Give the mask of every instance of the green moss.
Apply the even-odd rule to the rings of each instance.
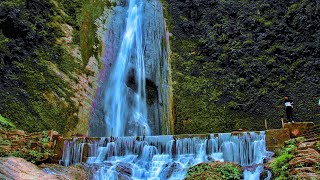
[[[283,115],[283,109],[275,108],[282,105],[282,94],[290,94],[295,102],[299,103],[295,111],[297,119],[317,122],[319,115],[314,108],[317,93],[314,87],[315,77],[320,76],[311,64],[316,59],[317,43],[314,39],[319,34],[305,27],[309,24],[313,26],[317,26],[316,18],[317,10],[313,1],[298,0],[293,2],[241,1],[228,1],[200,2],[195,9],[189,10],[186,2],[169,1],[173,14],[175,28],[171,40],[174,92],[176,107],[176,123],[180,126],[177,130],[178,133],[185,133],[198,132],[196,127],[200,128],[199,132],[218,131],[232,131],[235,127],[250,130],[264,130],[264,120],[268,121],[269,128],[281,128],[279,117]],[[201,14],[201,18],[190,16],[190,13]],[[220,126],[219,121],[223,121],[230,128],[224,128],[225,124]],[[305,99],[312,99],[313,103],[305,104]],[[300,17],[313,17],[302,22]],[[213,91],[217,96],[207,93]],[[206,8],[208,5],[215,8]],[[287,12],[290,16],[284,17]],[[219,124],[217,128],[213,124]],[[235,13],[234,9],[239,9]]]
[[[176,121],[175,130],[176,134],[197,133],[229,132],[235,129],[251,129],[250,124],[255,124],[255,127],[261,127],[261,125],[255,120],[244,114],[237,115],[229,108],[236,108],[240,105],[234,101],[229,102],[228,107],[215,104],[219,101],[222,94],[222,89],[213,85],[217,83],[223,83],[221,79],[216,79],[215,77],[211,76],[212,72],[220,72],[221,68],[214,66],[208,62],[200,64],[203,60],[204,56],[199,56],[196,48],[198,45],[196,40],[174,40],[171,45],[173,52],[171,56],[173,70],[172,74]],[[238,92],[236,97],[240,98],[246,95],[242,92]],[[237,48],[240,43],[234,42],[231,47]],[[238,83],[244,83],[244,78],[240,78]]]
[[[11,141],[7,139],[2,139],[4,138],[0,137],[0,146],[9,146],[13,143]],[[1,154],[0,156],[1,158]],[[3,156],[4,156],[4,155],[3,154]]]
[[[9,120],[0,115],[0,129],[7,129],[12,130],[16,128],[14,124]]]
[[[23,158],[35,164],[38,164],[53,157],[53,150],[51,150],[47,149],[49,141],[50,137],[49,139],[48,132],[43,130],[41,138],[33,139],[29,142],[28,146],[24,148],[21,148],[17,150],[9,152],[0,150],[0,157],[6,157],[11,156]],[[0,146],[9,146],[13,143],[9,140],[5,139],[5,140],[0,137]],[[33,144],[37,144],[37,146],[32,146],[30,145],[35,145]],[[20,139],[15,139],[18,140]]]
[[[19,6],[24,4],[24,1],[22,0],[4,0],[6,1],[1,1],[0,4],[0,6]]]
[[[276,158],[275,160],[271,165],[273,174],[276,179],[283,179],[285,176],[288,179],[290,175],[289,174],[289,164],[288,166],[289,161],[293,158],[293,155],[284,153]]]
[[[168,0],[160,0],[161,4],[162,2],[163,10],[163,15],[165,19],[166,24],[169,31],[170,32],[172,32],[172,30],[174,27],[174,22],[172,17],[170,13],[170,6],[168,2],[166,1]]]
[[[82,1],[78,0],[71,1],[55,0],[49,1],[39,1],[31,2],[33,6],[45,7],[41,12],[31,8],[27,8],[25,4],[11,1],[11,4],[2,4],[4,9],[10,10],[12,12],[20,12],[14,18],[17,23],[13,26],[22,27],[27,34],[29,39],[24,41],[31,43],[27,45],[16,41],[15,37],[6,37],[0,30],[0,50],[2,55],[7,58],[14,57],[13,61],[6,59],[4,63],[0,61],[0,70],[4,81],[10,89],[0,88],[0,113],[10,118],[17,128],[29,131],[37,131],[53,129],[61,133],[68,131],[67,125],[72,127],[76,125],[79,119],[73,115],[78,111],[72,99],[73,91],[70,82],[76,82],[75,74],[85,70],[79,62],[66,51],[76,46],[76,44],[70,44],[66,45],[59,40],[66,35],[63,32],[64,23],[67,23],[77,30],[79,27],[76,20],[82,6]],[[6,48],[10,42],[16,50],[9,50]],[[20,51],[24,49],[23,53],[11,53]],[[12,3],[16,3],[13,7]],[[24,36],[18,38],[23,39]],[[96,7],[101,9],[102,7]],[[25,56],[20,54],[26,54]]]
[[[228,163],[219,163],[215,164],[213,163],[211,164],[203,163],[191,167],[188,169],[187,174],[185,179],[188,180],[194,179],[199,180],[204,179],[215,180],[213,179],[233,180],[240,179],[241,175],[241,170],[239,166],[234,164]]]
[[[109,1],[99,0],[84,0],[81,10],[78,17],[77,18],[77,24],[79,25],[80,29],[79,35],[81,51],[82,53],[82,57],[84,61],[84,65],[86,65],[88,61],[91,56],[100,57],[100,54],[102,47],[100,44],[99,40],[96,35],[96,32],[97,28],[95,24],[95,20],[102,15],[103,11],[105,7],[109,7],[110,8],[113,4],[112,5]],[[97,48],[94,47],[97,46]]]
[[[276,157],[274,161],[271,163],[272,173],[276,180],[288,179],[292,178],[289,172],[289,163],[291,159],[293,159],[295,153],[297,149],[297,144],[298,144],[304,140],[306,139],[302,137],[297,137],[299,138],[291,139],[285,142],[286,145],[279,151],[276,153]],[[303,166],[303,164],[300,164],[300,166]]]

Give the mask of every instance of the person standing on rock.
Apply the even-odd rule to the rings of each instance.
[[[287,120],[288,122],[292,121],[290,122],[294,123],[293,116],[293,101],[289,99],[289,96],[286,96],[284,97],[285,101],[285,108]]]

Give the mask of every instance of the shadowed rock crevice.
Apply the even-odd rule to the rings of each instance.
[[[136,73],[135,69],[131,68],[133,69],[130,69],[127,76],[126,85],[130,88],[135,92],[137,92],[138,84],[137,85]]]
[[[151,80],[147,78],[146,81],[146,93],[147,97],[146,98],[147,100],[147,104],[150,105],[157,102],[158,97],[158,88],[156,84]],[[137,92],[137,87],[138,89],[137,82],[136,73],[135,69],[130,69],[127,76],[126,85],[135,92]]]
[[[147,99],[147,104],[150,105],[157,102],[158,101],[157,97],[158,99],[157,95],[158,97],[158,89],[155,83],[148,79],[146,79],[146,83]]]

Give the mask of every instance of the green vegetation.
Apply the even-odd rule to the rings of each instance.
[[[293,157],[293,155],[284,153],[276,158],[276,160],[271,164],[272,168],[273,176],[276,177],[276,180],[280,180],[289,179],[290,177],[288,164],[289,162]]]
[[[165,0],[160,0],[161,3],[163,7],[163,15],[165,19],[166,24],[169,31],[170,32],[171,32],[173,27],[174,27],[174,22],[171,15],[170,14],[170,7],[169,3]]]
[[[21,150],[14,151],[9,154],[1,154],[1,152],[0,151],[0,156],[4,157],[9,156],[17,157],[25,159],[28,161],[33,162],[31,163],[37,164],[42,162],[48,159],[48,158],[53,156],[53,152],[52,150],[42,149],[33,150],[31,149],[19,149]]]
[[[250,131],[254,129],[250,127],[260,128],[261,130],[263,124],[259,124],[255,119],[244,114],[240,114],[234,115],[229,107],[218,105],[222,94],[223,88],[216,88],[213,82],[215,81],[223,83],[221,80],[211,75],[211,72],[220,69],[209,62],[202,62],[202,66],[199,66],[199,62],[201,62],[204,57],[197,51],[197,40],[189,41],[175,39],[171,41],[171,46],[174,53],[171,54],[171,58],[173,62],[173,91],[175,100],[176,114],[177,121],[175,127],[175,132],[179,134],[186,133],[200,133],[223,132],[227,132],[236,129],[244,129],[248,127]],[[236,101],[230,101],[228,105],[231,107],[237,106]],[[238,97],[244,97],[243,93],[238,91],[236,95]],[[240,78],[239,81],[243,81]]]
[[[7,129],[12,130],[16,128],[14,124],[9,120],[5,118],[0,115],[0,130],[3,129]]]
[[[78,122],[78,118],[75,114],[79,111],[72,97],[75,94],[71,83],[77,83],[76,74],[82,73],[87,75],[85,68],[89,58],[94,55],[98,58],[101,51],[100,43],[95,35],[97,28],[94,21],[102,14],[104,7],[111,7],[112,5],[109,1],[99,0],[90,1],[88,0],[57,0],[43,1],[31,0],[27,2],[18,0],[5,0],[0,2],[0,9],[4,16],[0,15],[0,57],[2,60],[0,63],[1,85],[0,90],[0,113],[4,116],[10,118],[17,128],[29,131],[37,131],[53,129],[61,133],[66,133],[70,127],[74,127]],[[74,48],[80,47],[82,57],[82,61],[70,55]],[[69,32],[68,26],[72,28],[74,32]],[[68,37],[71,41],[65,42]]]
[[[172,71],[176,120],[176,133],[188,133],[232,131],[239,128],[249,130],[264,130],[264,121],[267,120],[269,128],[281,128],[280,118],[284,115],[283,102],[283,95],[290,95],[295,104],[295,119],[303,121],[312,121],[318,124],[320,116],[317,112],[316,101],[319,97],[316,86],[319,81],[320,72],[315,69],[318,64],[319,42],[320,33],[314,30],[320,27],[316,19],[320,13],[316,0],[272,1],[245,1],[241,0],[227,1],[195,1],[181,2],[177,0],[170,0],[169,4],[171,16],[173,20],[170,28],[173,35],[170,40],[172,52],[171,56],[173,71]]]
[[[94,55],[96,57],[100,57],[100,55],[102,47],[100,44],[99,40],[96,35],[96,32],[97,28],[95,24],[95,20],[100,17],[103,12],[104,8],[106,7],[110,8],[112,5],[109,1],[101,0],[84,0],[82,8],[80,13],[78,17],[77,16],[77,21],[80,27],[80,45],[84,62],[85,66],[86,65],[90,57]],[[99,45],[98,48],[95,48],[95,45]]]
[[[285,142],[286,145],[279,151],[276,154],[277,157],[275,159],[271,164],[271,165],[273,176],[277,180],[291,179],[292,178],[290,174],[289,173],[289,161],[293,158],[295,153],[297,149],[297,144],[298,144],[304,140],[306,140],[302,137],[297,137],[299,138],[291,139]],[[303,164],[302,164],[297,165],[302,167],[305,165]]]
[[[0,152],[0,157],[6,157],[11,156],[23,158],[35,164],[36,164],[40,163],[48,159],[54,155],[53,150],[49,150],[47,149],[49,141],[49,137],[47,132],[43,130],[41,138],[37,138],[30,141],[28,145],[24,148],[20,148],[14,151],[9,152],[1,149]],[[11,146],[12,142],[9,140],[0,138],[0,146]]]
[[[0,137],[0,146],[9,146],[13,143],[11,141],[7,139],[2,139],[4,138]],[[1,155],[0,154],[0,156],[1,156]]]
[[[186,180],[192,179],[199,180],[205,179],[210,180],[224,179],[229,180],[233,180],[240,179],[241,174],[241,170],[240,166],[235,164],[229,163],[222,163],[217,162],[213,163],[205,163],[199,164],[189,168],[187,173]]]

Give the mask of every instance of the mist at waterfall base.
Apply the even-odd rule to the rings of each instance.
[[[84,146],[87,142],[89,151],[89,157],[84,165],[94,173],[92,179],[100,180],[131,179],[143,180],[147,179],[160,180],[170,179],[175,180],[182,180],[186,175],[188,168],[197,164],[210,161],[235,162],[241,165],[245,170],[243,176],[244,180],[256,180],[260,179],[260,174],[263,170],[263,162],[270,154],[266,151],[265,138],[265,132],[257,133],[253,132],[234,135],[230,133],[223,133],[201,138],[200,137],[186,138],[176,138],[173,136],[164,136],[114,137],[101,138],[100,140],[93,140],[75,139],[72,141],[65,141],[63,157],[60,163],[66,166],[81,162],[83,158]],[[269,174],[267,179],[270,179],[271,174]]]

